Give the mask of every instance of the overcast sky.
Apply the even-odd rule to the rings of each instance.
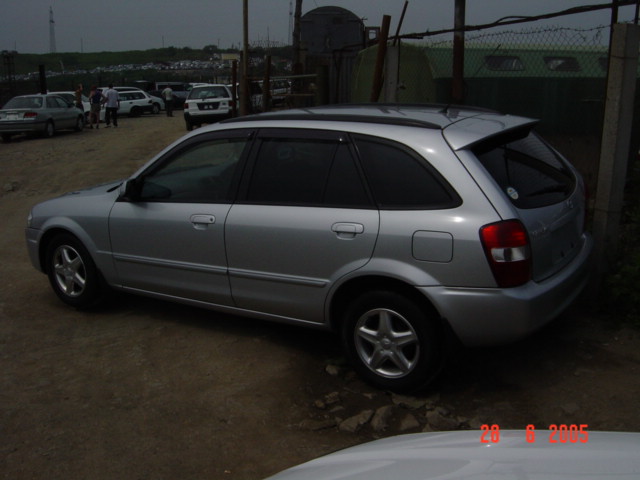
[[[57,52],[81,52],[140,50],[173,46],[197,48],[212,44],[224,49],[233,45],[241,46],[243,0],[0,0],[0,50],[16,50],[22,53],[48,53],[50,49],[49,34],[49,7],[53,8]],[[466,0],[466,24],[489,23],[506,16],[517,15],[537,15],[562,10],[576,6],[606,3],[606,0]],[[290,31],[290,5],[296,1],[284,0],[249,0],[249,42],[268,41],[288,42]],[[454,0],[410,0],[401,33],[411,33],[452,28]],[[392,17],[391,31],[395,33],[405,0],[303,0],[303,14],[317,7],[336,5],[344,8],[363,18],[366,26],[380,25],[384,14]],[[575,27],[592,27],[610,23],[610,11],[604,10],[600,12],[553,19],[545,24]],[[633,20],[635,6],[620,8],[620,22]],[[530,28],[528,23],[514,28]]]

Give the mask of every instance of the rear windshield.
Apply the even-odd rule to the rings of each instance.
[[[494,138],[489,144],[480,144],[473,149],[476,156],[516,207],[523,209],[537,208],[562,202],[569,196],[574,189],[576,179],[566,162],[535,134],[531,133],[524,138],[511,141],[506,140],[502,143]]]
[[[4,109],[41,108],[43,103],[42,97],[15,97],[5,104]]]
[[[227,89],[223,86],[210,86],[206,87],[194,87],[189,94],[189,99],[196,99],[219,98],[228,98],[229,96]]]

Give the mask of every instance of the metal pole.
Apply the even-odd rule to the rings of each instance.
[[[405,0],[405,1],[401,15],[400,20],[397,27],[395,36],[393,42],[393,46],[397,45],[398,39],[406,12],[408,5],[408,0]]]
[[[303,69],[301,49],[301,22],[302,0],[296,0],[295,7],[294,16],[292,45],[293,47],[293,71],[294,75],[299,75],[303,73]],[[293,81],[292,88],[292,93],[296,94],[301,93],[303,89],[302,87],[303,83],[301,80]]]
[[[383,77],[383,70],[386,53],[386,50],[389,32],[390,22],[391,17],[387,15],[384,15],[379,39],[373,82],[370,99],[371,102],[377,102],[382,89]]]
[[[42,94],[46,94],[47,92],[47,81],[45,67],[43,64],[39,65],[39,79],[40,93]]]
[[[614,25],[618,23],[618,13],[619,9],[618,0],[612,0],[611,5],[611,12],[610,35],[610,41],[609,43],[610,47],[613,40],[613,35]],[[611,51],[609,48],[609,52]]]
[[[264,58],[265,62],[265,66],[263,79],[262,92],[262,111],[267,112],[271,110],[271,55],[266,55]]]
[[[233,102],[232,111],[232,116],[235,117],[238,115],[238,90],[237,86],[238,82],[238,61],[233,59],[232,64],[232,76],[231,80],[232,90],[232,104]]]
[[[243,0],[243,44],[242,67],[240,86],[240,115],[247,115],[250,98],[249,99],[248,57],[248,0]]]
[[[451,95],[453,103],[464,104],[464,41],[465,13],[466,7],[465,0],[455,0],[454,27],[453,58],[452,85],[452,90]]]

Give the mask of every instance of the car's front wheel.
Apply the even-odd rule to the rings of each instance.
[[[367,381],[378,388],[401,392],[409,392],[424,389],[435,377],[441,368],[441,339],[433,319],[419,304],[408,297],[394,291],[380,290],[365,293],[353,300],[345,310],[342,326],[342,338],[345,351],[355,370]]]
[[[157,114],[161,111],[160,106],[158,103],[154,103],[152,107],[152,112],[153,114]]]
[[[48,245],[46,256],[46,262],[47,272],[51,286],[58,297],[64,302],[77,308],[86,308],[96,305],[103,298],[106,289],[95,264],[85,247],[75,236],[68,234],[58,234]]]

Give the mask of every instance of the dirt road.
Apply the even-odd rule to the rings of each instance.
[[[0,144],[0,196],[2,283],[0,294],[0,478],[9,479],[259,479],[298,463],[352,444],[401,432],[479,427],[485,423],[498,425],[501,429],[586,424],[590,430],[640,431],[640,336],[639,331],[609,327],[604,319],[590,314],[589,309],[576,307],[551,326],[523,342],[508,347],[460,352],[438,383],[421,397],[402,398],[364,386],[343,364],[333,335],[223,315],[137,297],[117,296],[110,305],[98,311],[80,312],[63,305],[50,290],[46,277],[34,270],[27,259],[23,231],[30,206],[39,201],[78,188],[126,176],[185,131],[181,117],[148,116],[121,120],[119,128],[62,133],[51,139],[16,138],[12,143]]]

